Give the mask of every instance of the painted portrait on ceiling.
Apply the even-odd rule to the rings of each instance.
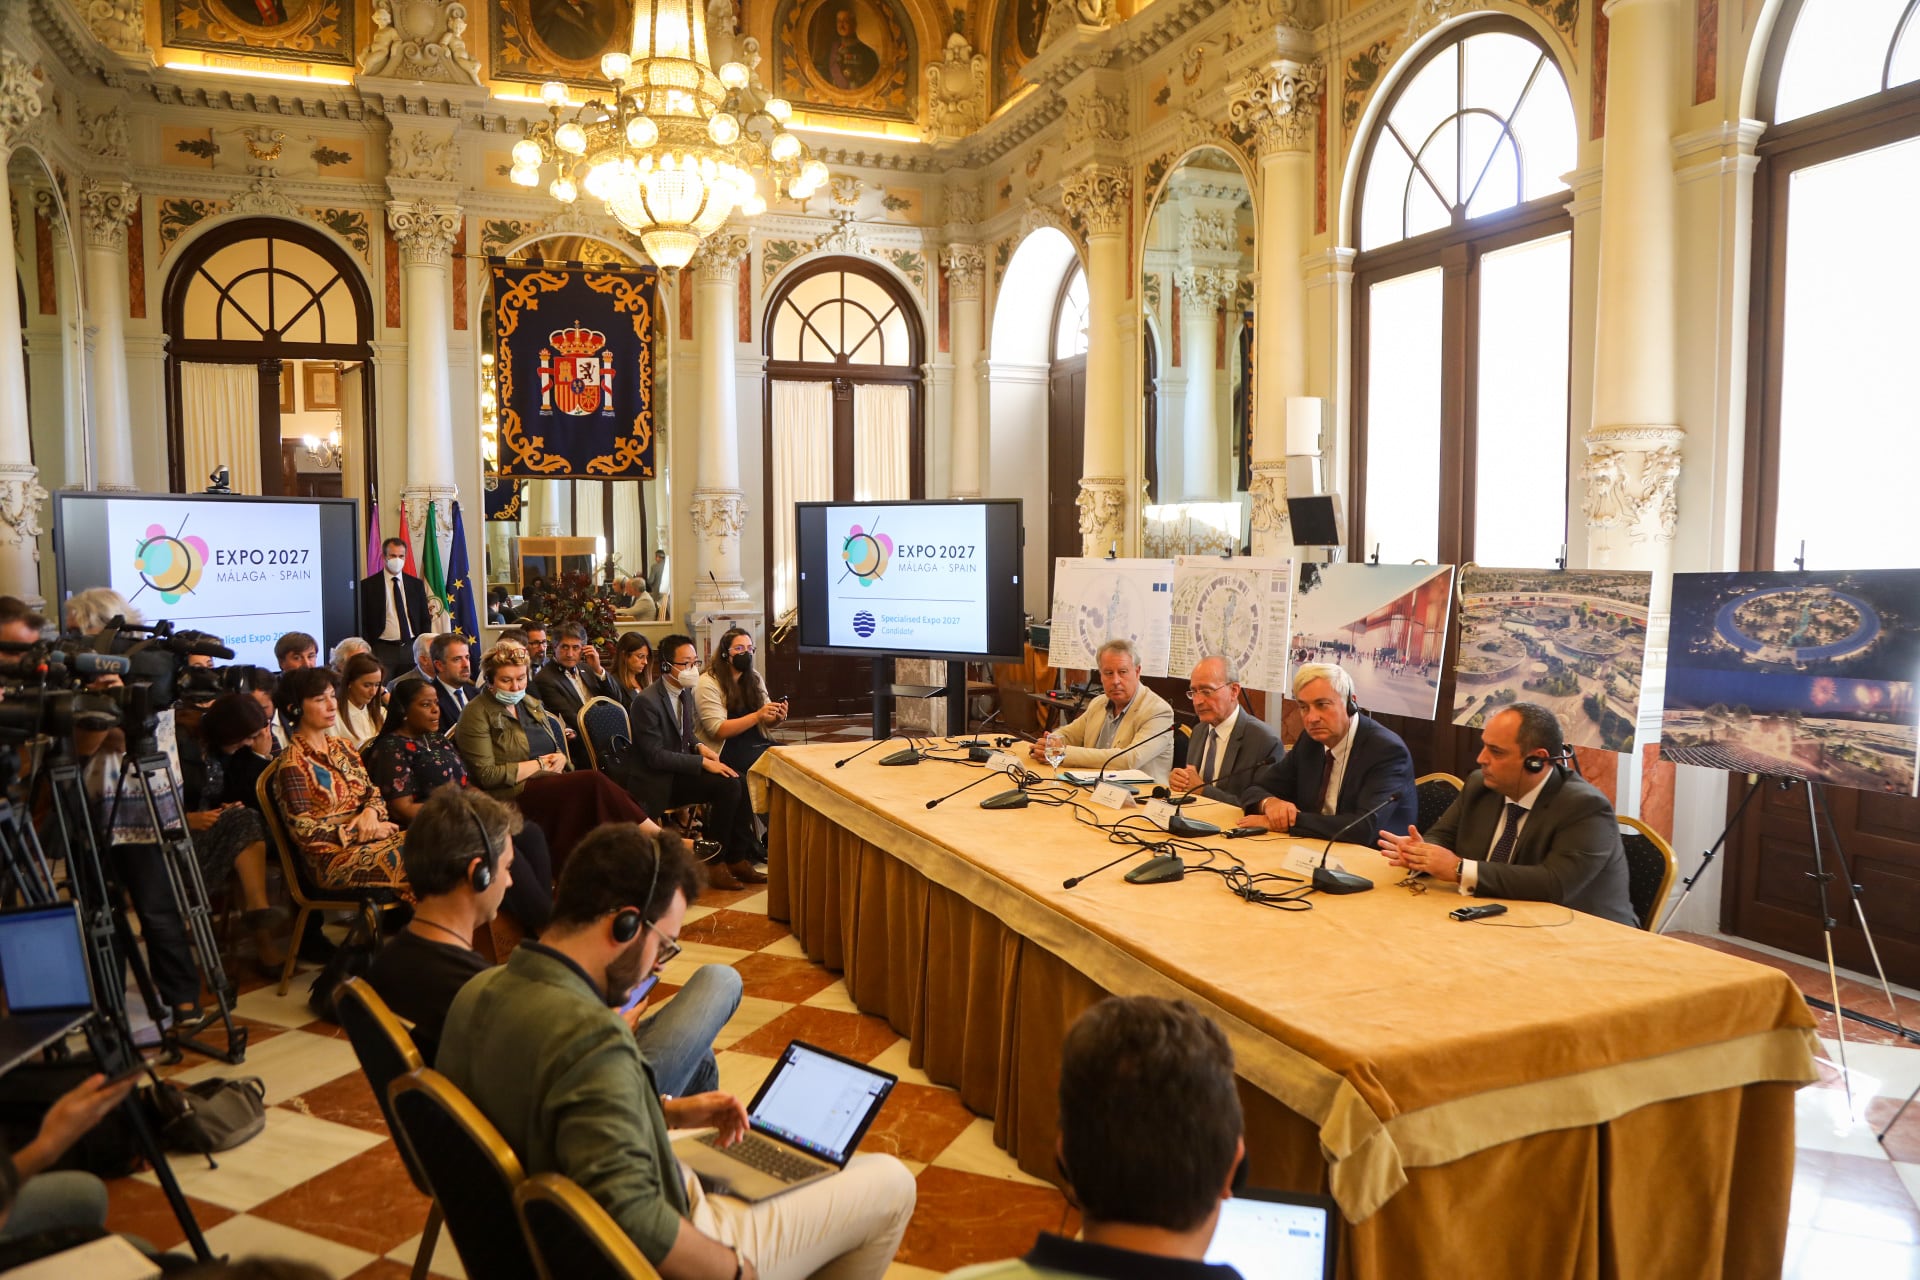
[[[353,4],[344,0],[160,0],[162,43],[170,47],[283,58],[299,62],[352,64],[356,51]]]
[[[1022,83],[1017,72],[1037,55],[1048,9],[1048,0],[1001,0],[993,20],[990,93],[995,108],[1015,94]]]
[[[910,18],[897,0],[784,0],[775,15],[775,72],[778,92],[797,104],[843,113],[913,121],[916,117],[916,43]]]
[[[540,41],[561,58],[571,61],[595,60],[607,48],[615,32],[617,6],[614,0],[534,0],[530,12],[533,31]]]
[[[629,49],[632,23],[632,0],[499,0],[490,34],[491,70],[496,79],[538,83],[551,79],[604,90],[610,87],[598,67],[602,53]]]

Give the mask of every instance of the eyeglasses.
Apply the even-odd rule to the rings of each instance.
[[[682,944],[676,939],[669,938],[657,928],[653,922],[647,921],[644,927],[659,937],[660,947],[654,963],[656,969],[662,968],[678,956],[682,950]]]
[[[1230,686],[1223,684],[1218,684],[1209,686],[1190,687],[1185,691],[1188,698],[1196,701],[1204,697],[1209,697],[1223,689]]]
[[[668,664],[671,669],[678,670],[696,668],[699,664],[698,657],[678,662],[672,662]]]

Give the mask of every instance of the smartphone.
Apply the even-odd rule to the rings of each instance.
[[[659,981],[659,973],[652,973],[642,980],[619,1011],[624,1015],[629,1014],[639,1006]]]
[[[146,1075],[150,1066],[144,1061],[140,1061],[109,1078],[101,1088],[110,1088],[116,1086],[126,1081]]]

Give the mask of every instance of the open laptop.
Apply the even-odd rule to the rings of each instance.
[[[1333,1199],[1323,1196],[1245,1189],[1224,1202],[1205,1262],[1232,1265],[1244,1280],[1334,1280],[1338,1216]]]
[[[897,1081],[895,1076],[796,1040],[789,1044],[748,1107],[751,1130],[732,1146],[723,1148],[713,1132],[675,1142],[675,1154],[684,1166],[694,1171],[708,1191],[755,1203],[829,1176],[843,1169]]]
[[[71,902],[0,910],[0,990],[4,991],[7,1017],[0,1020],[0,1072],[7,1070],[82,1024],[93,1013],[93,990],[77,906]]]

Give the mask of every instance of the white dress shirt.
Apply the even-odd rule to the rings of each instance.
[[[1551,774],[1550,768],[1543,771],[1532,789],[1519,799],[1509,802],[1504,797],[1500,820],[1496,824],[1488,852],[1499,845],[1507,820],[1506,803],[1517,804],[1523,811],[1518,819],[1515,831],[1516,849],[1519,836],[1523,832],[1528,818]],[[1472,894],[1477,887],[1478,860],[1463,860],[1460,870],[1458,892],[1464,895]]]
[[[400,575],[389,573],[382,575],[385,579],[384,587],[386,620],[378,639],[390,642],[400,642],[404,636],[404,617],[395,607],[395,591],[400,591],[400,599],[404,608],[405,588]]]
[[[1227,744],[1236,725],[1240,709],[1236,701],[1226,719],[1210,728],[1213,756],[1210,774],[1201,767],[1207,763],[1204,746],[1199,757],[1190,762],[1195,771],[1202,773],[1202,781],[1210,785],[1218,776],[1224,763],[1224,756]]]
[[[1349,727],[1342,739],[1328,750],[1330,775],[1325,788],[1325,799],[1319,812],[1324,816],[1331,815],[1338,811],[1338,799],[1359,723],[1359,715],[1349,716]]]

